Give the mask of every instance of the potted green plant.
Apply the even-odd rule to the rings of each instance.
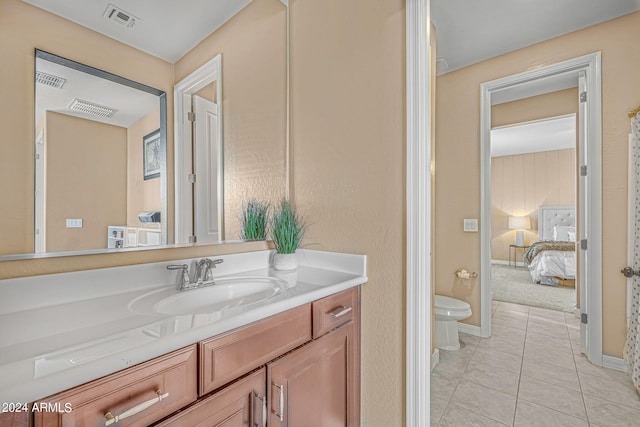
[[[271,229],[271,236],[277,252],[274,257],[274,268],[277,270],[295,270],[297,266],[295,251],[299,247],[305,232],[305,225],[302,219],[295,211],[289,200],[281,200],[280,206],[274,212],[270,221]]]
[[[241,221],[242,230],[241,233],[241,238],[245,240],[265,240],[267,236],[268,213],[269,207],[267,203],[252,199],[244,204]]]

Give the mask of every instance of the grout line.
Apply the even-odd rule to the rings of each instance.
[[[592,424],[589,418],[589,413],[586,407],[586,403],[584,395],[584,391],[582,385],[582,381],[580,377],[580,374],[578,370],[576,361],[576,357],[581,357],[581,353],[576,354],[573,350],[573,346],[571,342],[571,336],[569,336],[569,342],[572,350],[572,354],[574,363],[574,367],[577,378],[580,391],[580,395],[584,409],[585,413],[586,420],[588,424]],[[566,324],[566,316],[565,318],[565,326]]]
[[[521,360],[519,377],[518,378],[518,385],[516,397],[516,404],[514,409],[513,420],[512,425],[515,425],[516,417],[518,410],[518,404],[520,400],[520,388],[523,371],[524,358],[527,345],[527,337],[529,322],[530,310],[527,314],[527,321],[525,329],[525,340]]]

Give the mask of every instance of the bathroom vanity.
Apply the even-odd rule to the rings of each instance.
[[[11,361],[12,356],[37,346],[34,342],[20,343],[2,342],[0,355],[0,378],[3,401],[30,402],[28,412],[3,414],[27,421],[32,418],[35,426],[82,425],[240,425],[263,426],[332,425],[359,426],[360,366],[360,285],[366,282],[366,260],[364,256],[300,250],[298,271],[282,273],[269,269],[270,250],[259,252],[223,256],[218,277],[269,277],[279,280],[282,286],[277,294],[261,301],[212,313],[203,308],[193,315],[157,315],[131,313],[132,301],[166,288],[154,285],[135,291],[102,296],[98,299],[112,308],[126,300],[129,314],[113,317],[107,322],[87,321],[88,328],[103,334],[88,344],[72,344],[64,332],[58,334],[63,347],[44,353],[52,341],[43,336],[43,347],[30,357]],[[166,263],[151,264],[60,275],[70,289],[87,278],[70,275],[107,274],[115,278],[126,269],[135,276],[152,282],[162,270],[167,277]],[[93,298],[55,305],[67,310],[95,310]],[[47,307],[3,314],[3,319],[24,320],[26,314],[56,309]],[[106,331],[125,318],[131,326],[114,334]],[[0,283],[0,292],[11,298],[11,288],[22,283]],[[79,327],[74,335],[83,336],[87,328]],[[59,282],[60,276],[48,282]]]

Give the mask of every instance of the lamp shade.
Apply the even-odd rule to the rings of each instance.
[[[530,217],[528,216],[509,216],[508,228],[510,229],[523,230],[527,230],[531,228]]]

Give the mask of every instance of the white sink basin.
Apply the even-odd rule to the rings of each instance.
[[[129,304],[129,309],[134,312],[145,314],[154,313],[172,315],[181,315],[210,313],[227,309],[251,305],[268,299],[278,294],[283,288],[285,284],[282,280],[270,277],[253,276],[217,278],[214,285],[188,290],[179,291],[174,288],[157,290],[137,298]]]

